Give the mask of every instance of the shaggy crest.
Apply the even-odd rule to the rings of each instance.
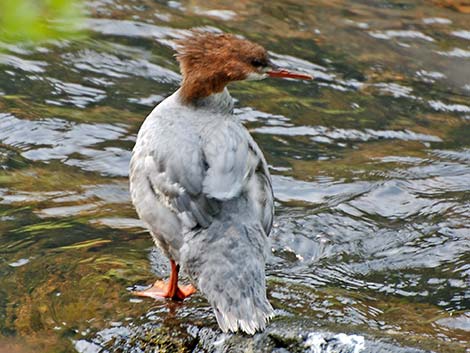
[[[176,57],[179,62],[183,80],[181,90],[181,98],[188,103],[222,91],[228,82],[247,79],[251,73],[262,74],[262,69],[268,66],[268,55],[266,50],[258,44],[242,39],[230,34],[217,34],[199,31],[192,31],[191,35],[176,42],[178,47]]]

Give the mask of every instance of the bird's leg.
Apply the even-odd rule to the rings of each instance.
[[[169,278],[168,282],[162,281],[156,281],[154,285],[146,290],[140,291],[134,291],[133,294],[140,296],[154,298],[154,299],[169,298],[175,300],[183,300],[187,297],[194,293],[196,290],[193,285],[188,285],[178,286],[178,281],[179,265],[176,264],[174,260],[170,260],[171,268],[170,278]]]

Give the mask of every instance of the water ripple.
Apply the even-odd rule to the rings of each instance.
[[[102,100],[106,97],[105,91],[95,88],[85,86],[80,84],[74,83],[69,83],[63,82],[57,79],[50,78],[48,79],[51,83],[53,88],[52,95],[60,96],[64,95],[67,97],[53,100],[54,99],[47,99],[46,102],[50,104],[62,105],[62,103],[71,104],[75,105],[76,107],[83,108],[92,103],[96,103]]]
[[[21,59],[21,58],[11,55],[4,54],[0,54],[0,64],[18,69],[26,72],[35,73],[41,73],[45,72],[45,68],[48,64],[45,62],[41,61]]]
[[[465,39],[470,40],[470,31],[466,30],[461,30],[457,31],[453,31],[452,34],[453,35],[458,37],[461,38]]]
[[[188,33],[187,31],[174,29],[175,28],[161,26],[128,20],[119,20],[100,18],[102,19],[94,18],[87,19],[86,25],[87,29],[106,35],[110,35],[130,37],[155,38],[159,39],[170,38],[181,38],[183,35]]]
[[[293,127],[277,126],[262,126],[253,130],[259,133],[276,135],[299,136],[323,136],[335,140],[365,141],[383,139],[396,139],[406,141],[440,142],[443,140],[436,136],[418,133],[408,130],[399,131],[393,130],[382,130],[366,129],[362,131],[355,129],[331,128],[320,126],[297,126]]]
[[[143,58],[134,59],[119,57],[117,55],[89,50],[83,50],[77,53],[64,55],[66,61],[81,71],[91,72],[110,77],[115,79],[136,76],[142,77],[148,79],[156,80],[163,83],[174,83],[180,81],[181,76],[173,71],[152,63]]]
[[[369,182],[341,183],[327,185],[318,183],[300,181],[289,177],[279,176],[273,175],[273,183],[275,191],[275,197],[280,200],[285,202],[294,200],[298,200],[318,204],[327,203],[331,206],[341,201],[364,193],[372,189],[374,184]]]
[[[450,51],[437,51],[437,53],[444,56],[460,58],[470,58],[470,51],[468,50],[463,49],[459,48],[455,48]]]
[[[453,21],[447,18],[437,17],[430,17],[428,18],[424,18],[422,19],[423,23],[428,24],[440,24],[445,25],[453,23],[451,22]]]
[[[435,41],[433,38],[418,31],[410,30],[387,30],[385,31],[369,31],[369,35],[375,38],[381,39],[385,39],[387,40],[395,38],[404,38],[419,39],[431,42]]]
[[[222,20],[227,21],[232,20],[237,17],[237,13],[231,10],[219,10],[215,9],[209,10],[201,9],[196,7],[194,10],[196,14],[211,17],[215,17]]]
[[[59,119],[27,120],[17,118],[9,114],[0,114],[0,142],[22,149],[22,156],[31,160],[45,161],[55,159],[61,159],[66,164],[82,167],[83,169],[97,171],[109,175],[127,175],[128,163],[130,159],[130,151],[115,147],[95,148],[90,147],[106,141],[116,140],[126,135],[126,130],[122,126],[107,124],[95,124],[75,123]],[[82,158],[68,158],[75,154],[79,154]]]

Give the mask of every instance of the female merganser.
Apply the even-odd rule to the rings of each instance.
[[[268,76],[307,79],[312,76],[277,68],[269,61],[267,51],[261,46],[233,35],[193,32],[190,36],[178,42],[177,56],[183,77],[182,85],[176,92],[158,105],[145,120],[138,134],[130,165],[130,189],[133,203],[139,216],[147,226],[156,244],[170,260],[171,274],[168,282],[158,281],[149,289],[134,293],[141,296],[182,300],[196,291],[192,285],[178,286],[178,273],[180,266],[213,307],[218,324],[224,332],[241,330],[249,334],[264,329],[268,319],[273,316],[273,309],[266,297],[265,272],[265,261],[269,247],[267,237],[271,230],[273,218],[273,193],[268,166],[260,149],[247,130],[233,113],[233,101],[225,85],[233,81],[262,79]]]

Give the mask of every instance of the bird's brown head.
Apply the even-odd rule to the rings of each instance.
[[[281,69],[273,68],[274,66],[269,60],[267,51],[261,46],[248,40],[242,39],[230,34],[218,34],[195,31],[189,36],[176,42],[178,47],[176,57],[179,62],[183,79],[181,90],[181,98],[188,103],[198,99],[206,97],[212,94],[221,92],[229,82],[243,80],[255,80],[264,78],[268,76],[275,77],[285,77],[305,79],[312,79],[309,75],[296,73]]]

